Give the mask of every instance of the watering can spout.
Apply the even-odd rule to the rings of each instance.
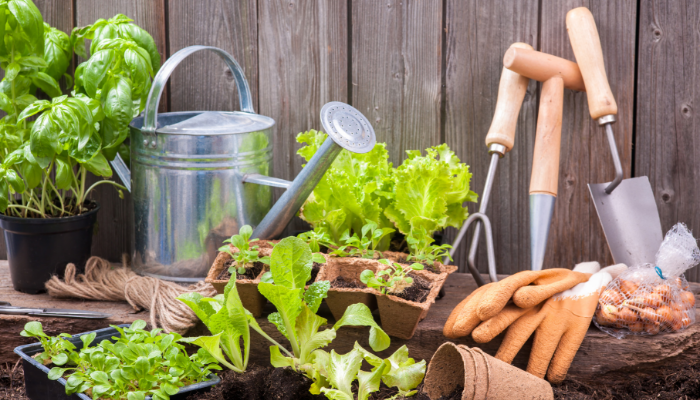
[[[121,180],[123,184],[130,193],[131,191],[131,173],[129,169],[119,154],[117,154],[114,160],[110,162],[114,170]]]
[[[301,207],[333,162],[343,149],[358,153],[366,153],[372,150],[376,142],[375,134],[371,125],[363,115],[356,109],[342,102],[329,102],[321,109],[321,120],[324,130],[329,136],[296,178],[289,184],[285,192],[254,230],[253,237],[263,239],[272,239],[280,235],[291,219]],[[274,180],[265,182],[257,178],[254,182],[271,186],[285,187]],[[253,179],[244,179],[244,182],[253,183]]]

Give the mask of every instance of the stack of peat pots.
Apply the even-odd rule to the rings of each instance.
[[[529,373],[495,358],[478,349],[447,342],[440,346],[430,361],[425,377],[423,391],[432,399],[438,399],[444,396],[448,396],[459,388],[463,388],[461,400],[476,400],[495,399],[552,400],[554,396],[551,386],[548,382]]]
[[[329,257],[327,263],[322,267],[317,279],[332,282],[326,302],[336,320],[340,319],[348,306],[358,303],[363,303],[372,311],[378,309],[382,328],[388,335],[403,339],[410,339],[414,334],[418,323],[426,317],[431,306],[435,301],[448,275],[456,270],[456,266],[446,266],[436,261],[432,268],[416,271],[412,271],[407,275],[421,278],[430,285],[430,291],[422,301],[411,301],[389,294],[385,295],[374,289],[367,287],[360,279],[361,273],[365,270],[370,270],[375,273],[390,267],[374,259],[366,259],[354,257],[345,257],[337,258]],[[409,268],[410,262],[406,262],[406,253],[384,252],[383,256],[393,262],[397,262],[405,268]],[[340,287],[336,285],[338,277],[345,282],[354,287]]]

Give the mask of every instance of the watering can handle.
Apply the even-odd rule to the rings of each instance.
[[[233,57],[225,51],[216,47],[196,45],[184,48],[178,51],[169,58],[161,67],[155,77],[148,96],[145,108],[144,124],[142,128],[142,132],[147,135],[155,135],[155,131],[157,126],[157,111],[163,90],[170,76],[176,67],[187,57],[192,54],[201,50],[209,50],[217,54],[226,62],[234,77],[238,89],[239,101],[241,107],[241,111],[245,112],[254,113],[254,111],[250,89],[241,67]]]

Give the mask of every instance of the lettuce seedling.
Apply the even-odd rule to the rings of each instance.
[[[377,290],[384,294],[390,293],[391,294],[401,293],[413,284],[413,279],[407,275],[407,270],[397,263],[393,263],[387,259],[383,259],[378,262],[391,266],[390,268],[381,270],[376,273],[371,270],[364,270],[360,276],[360,280],[369,287]],[[418,263],[413,263],[408,267],[412,270],[420,270],[425,269],[423,265]]]
[[[207,298],[196,292],[186,293],[181,295],[177,298],[191,308],[197,316],[207,327],[213,336],[202,336],[182,339],[181,341],[199,346],[204,349],[221,364],[238,373],[243,373],[247,367],[250,350],[250,328],[254,329],[272,343],[277,344],[277,342],[262,331],[252,314],[247,310],[243,306],[236,288],[236,281],[233,277],[226,286],[223,295],[218,295],[213,298]],[[228,358],[230,362],[224,357],[224,353]],[[241,349],[241,340],[244,344]]]
[[[419,263],[423,263],[433,266],[436,259],[438,260],[446,257],[451,260],[452,260],[449,250],[453,247],[449,244],[439,245],[433,245],[434,240],[432,236],[431,237],[423,226],[418,229],[413,229],[406,239],[407,240],[410,251],[407,261],[414,261]]]
[[[349,230],[346,230],[341,237],[341,242],[344,246],[342,247],[350,249],[348,252],[350,256],[358,255],[363,258],[373,259],[376,253],[381,257],[382,253],[377,249],[383,238],[395,232],[395,230],[390,228],[380,228],[376,222],[367,219],[367,223],[361,228],[361,236],[358,236],[356,232],[351,236]]]
[[[312,379],[318,379],[318,373],[314,365],[314,353],[329,344],[335,338],[337,329],[343,326],[370,326],[369,342],[373,350],[378,351],[386,349],[390,343],[389,337],[374,320],[368,307],[363,304],[355,304],[348,307],[342,318],[330,329],[320,330],[328,321],[315,314],[330,287],[330,282],[326,281],[315,282],[305,289],[305,285],[310,277],[312,266],[312,254],[309,246],[297,237],[288,237],[279,242],[273,249],[270,267],[274,283],[262,282],[258,285],[259,290],[278,310],[267,317],[290,342],[291,352],[276,344],[270,348],[272,366],[277,367],[290,367],[305,374]]]
[[[67,374],[66,385],[66,394],[85,393],[95,399],[110,399],[143,400],[149,395],[155,400],[167,400],[184,386],[204,381],[212,371],[221,369],[207,351],[201,349],[195,354],[189,357],[181,343],[182,337],[176,333],[162,334],[160,329],[145,331],[146,322],[138,319],[129,328],[113,327],[122,335],[118,338],[114,337],[115,343],[105,339],[93,347],[96,332],[80,336],[83,346],[78,352],[74,346],[65,352],[67,360],[51,369],[48,374],[49,379],[56,380]],[[27,336],[42,338],[41,323],[31,322],[24,326]],[[44,347],[44,353],[51,352],[50,348]],[[60,340],[71,335],[61,334]]]
[[[329,249],[337,248],[337,245],[331,238],[328,234],[325,228],[321,227],[317,227],[313,230],[299,234],[297,237],[307,243],[313,253],[319,253],[321,250],[321,246],[325,247]]]
[[[356,342],[352,351],[344,355],[339,355],[332,350],[330,354],[320,350],[315,353],[315,361],[317,368],[327,379],[328,386],[318,388],[319,392],[324,394],[327,398],[334,400],[366,400],[371,393],[378,390],[381,382],[390,387],[397,387],[400,391],[393,398],[414,396],[417,392],[415,388],[423,381],[426,369],[426,364],[424,360],[418,363],[408,356],[408,349],[405,345],[400,348],[388,358],[384,360],[364,349]],[[368,362],[372,367],[371,371],[361,371],[363,360]],[[356,379],[358,382],[356,394],[352,392],[352,384]]]
[[[250,239],[253,232],[252,227],[246,224],[240,228],[239,233],[224,241],[224,243],[230,243],[238,249],[238,252],[233,253],[228,245],[221,246],[218,250],[228,253],[234,261],[234,265],[229,268],[229,273],[233,276],[237,273],[242,276],[247,272],[246,268],[252,267],[254,262],[261,262],[269,265],[269,257],[259,257],[258,245],[250,246],[252,242],[258,241],[258,238]]]

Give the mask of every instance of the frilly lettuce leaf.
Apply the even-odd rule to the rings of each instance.
[[[393,172],[392,164],[388,162],[388,153],[384,144],[378,143],[370,153],[358,154],[343,150],[338,156],[300,210],[300,217],[311,224],[315,228],[320,226],[326,229],[336,243],[347,229],[359,233],[368,220],[377,222],[380,228],[393,228],[391,222],[384,216],[383,211],[388,205],[389,201],[385,194],[391,193],[393,184],[391,177]],[[297,141],[305,145],[298,152],[306,161],[310,160],[327,137],[324,133],[312,130],[297,135]],[[390,237],[383,241],[379,251],[387,250],[390,241]]]
[[[459,227],[468,215],[467,208],[463,206],[463,202],[475,202],[478,195],[469,189],[471,174],[468,166],[462,163],[445,143],[426,150],[426,156],[421,156],[419,151],[408,151],[408,158],[398,167],[393,175],[394,184],[391,198],[393,200],[384,213],[404,235],[408,235],[412,229],[425,228],[431,236],[435,231],[451,226]]]

